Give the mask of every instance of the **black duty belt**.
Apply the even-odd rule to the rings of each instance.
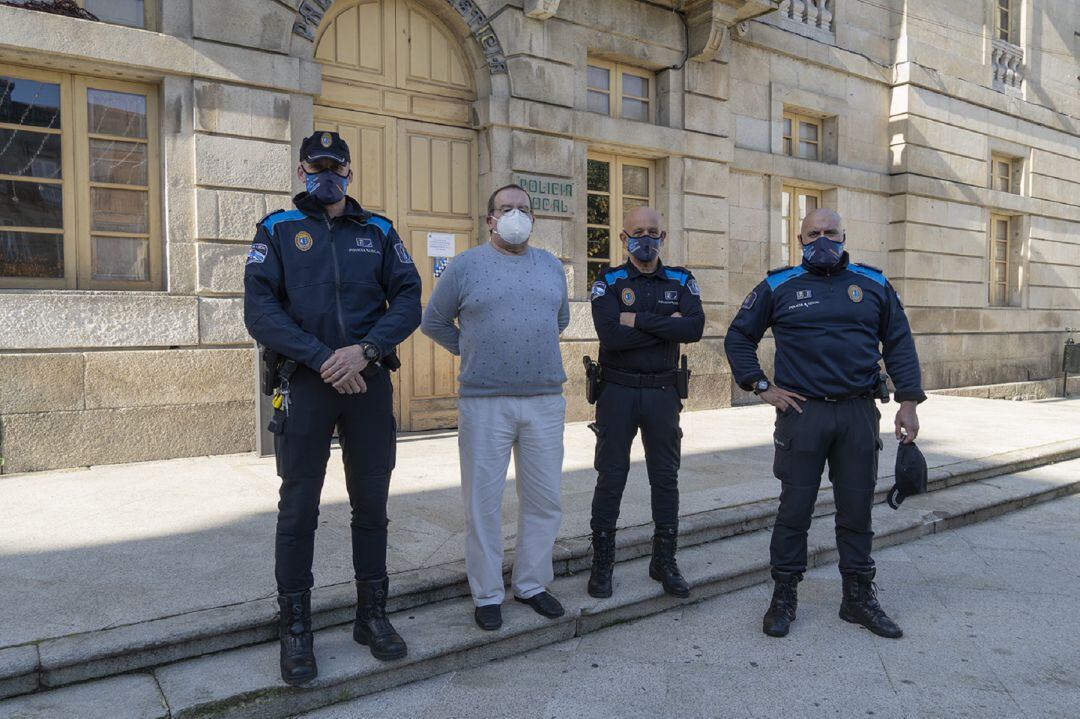
[[[601,367],[601,380],[634,388],[653,388],[673,386],[676,380],[676,370],[655,374],[641,374],[624,372],[605,367]]]
[[[810,397],[809,399],[827,402],[838,402],[856,399],[873,399],[874,395],[869,391],[836,396],[816,397]]]

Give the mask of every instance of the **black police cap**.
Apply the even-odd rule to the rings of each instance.
[[[925,458],[921,451],[914,443],[907,444],[901,443],[897,452],[895,470],[895,484],[887,496],[887,500],[892,509],[897,509],[906,497],[927,492],[928,469]]]
[[[309,162],[313,160],[326,158],[331,159],[338,163],[343,164],[350,162],[350,153],[347,143],[335,132],[327,132],[319,131],[304,139],[301,145],[300,156],[301,161]]]

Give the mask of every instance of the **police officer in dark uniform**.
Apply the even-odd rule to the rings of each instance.
[[[248,256],[245,275],[245,322],[249,332],[261,345],[281,355],[271,426],[281,484],[276,536],[275,567],[280,612],[281,674],[288,684],[302,684],[317,677],[311,629],[310,590],[314,581],[311,571],[320,497],[334,429],[338,428],[351,508],[352,551],[358,601],[353,637],[381,660],[405,657],[408,648],[385,616],[388,582],[386,568],[388,487],[395,460],[396,429],[392,411],[392,386],[386,365],[397,365],[394,349],[420,325],[421,282],[410,256],[389,220],[366,210],[345,192],[353,176],[348,145],[334,132],[317,132],[303,141],[297,173],[308,189],[292,198],[296,209],[271,213],[260,221]]]
[[[658,253],[667,234],[661,230],[659,213],[647,207],[637,207],[627,213],[620,237],[629,254],[629,262],[600,276],[592,286],[592,316],[600,343],[599,372],[600,381],[595,422],[591,427],[597,436],[595,467],[598,477],[593,499],[591,523],[594,556],[587,590],[592,597],[611,597],[617,519],[630,465],[631,444],[640,427],[651,491],[651,506],[655,526],[649,576],[661,582],[666,593],[679,597],[689,597],[689,587],[675,560],[678,529],[678,471],[680,464],[682,432],[678,424],[689,373],[678,367],[679,344],[700,341],[705,321],[698,285],[689,270],[662,265]]]
[[[736,382],[776,407],[774,474],[782,482],[779,511],[771,539],[771,561],[774,593],[762,627],[767,636],[786,636],[797,611],[797,586],[807,565],[807,536],[824,466],[827,461],[836,506],[835,527],[843,589],[840,617],[887,638],[899,638],[903,633],[879,605],[874,587],[875,566],[871,556],[872,537],[871,515],[881,442],[878,435],[880,414],[874,402],[882,357],[896,387],[895,396],[901,405],[895,419],[896,439],[912,443],[919,432],[916,404],[925,400],[914,341],[899,297],[879,269],[851,262],[844,249],[845,235],[838,213],[820,208],[804,219],[799,237],[803,251],[802,265],[774,270],[746,297],[726,336],[725,348]],[[758,362],[756,347],[770,326],[775,340],[775,382],[770,382]]]

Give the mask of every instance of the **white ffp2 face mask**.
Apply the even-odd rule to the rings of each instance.
[[[520,245],[527,241],[531,234],[532,220],[529,216],[517,209],[513,209],[497,219],[497,229],[500,238],[511,245]]]

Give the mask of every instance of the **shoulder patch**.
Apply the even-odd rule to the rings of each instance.
[[[400,260],[404,264],[413,264],[413,260],[405,247],[401,242],[394,243],[394,248]]]
[[[700,296],[700,290],[696,281],[697,280],[692,278],[688,280],[686,285],[692,295]]]
[[[247,258],[246,264],[260,264],[265,261],[268,251],[268,245],[261,243],[253,243],[250,248]]]
[[[665,268],[665,273],[668,279],[679,282],[684,287],[687,283],[690,274],[687,272],[670,268]]]
[[[806,274],[807,270],[800,266],[798,267],[789,267],[776,272],[770,272],[765,279],[771,290],[776,290],[777,287],[790,280]]]
[[[607,290],[607,286],[606,283],[600,280],[596,280],[592,286],[591,293],[591,299],[596,299],[605,295]]]
[[[754,305],[758,297],[757,292],[752,290],[746,297],[741,305],[741,309],[750,310]]]
[[[271,213],[262,219],[258,224],[262,225],[266,230],[268,234],[273,234],[274,228],[279,222],[301,220],[306,217],[302,211],[295,210],[279,210]]]
[[[614,284],[619,279],[627,278],[628,276],[626,269],[619,269],[607,272],[604,276],[604,281],[609,285]]]
[[[854,273],[872,280],[884,288],[886,283],[886,279],[883,273],[877,269],[866,265],[856,264],[849,264],[848,269]]]
[[[368,223],[376,226],[386,235],[388,235],[392,228],[392,222],[387,218],[380,215],[372,214],[370,218],[367,221]]]

